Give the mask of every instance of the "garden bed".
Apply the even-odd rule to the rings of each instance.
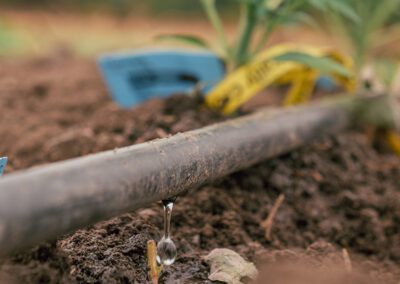
[[[174,209],[172,221],[172,234],[178,246],[178,257],[175,264],[165,269],[161,279],[161,283],[204,283],[210,269],[201,258],[217,247],[230,248],[262,267],[267,264],[298,260],[309,263],[309,267],[332,266],[345,267],[341,249],[346,248],[350,254],[354,271],[363,270],[372,277],[381,279],[385,283],[399,283],[400,272],[400,159],[390,154],[376,153],[364,135],[354,131],[334,137],[328,137],[306,147],[204,186],[193,193],[179,198]],[[10,160],[6,173],[33,166],[142,142],[197,128],[224,119],[202,107],[192,98],[175,96],[165,101],[153,100],[131,110],[121,110],[110,99],[93,62],[76,58],[64,52],[47,58],[31,59],[14,61],[2,60],[0,72],[0,153],[9,156]],[[123,215],[76,232],[55,242],[43,244],[31,250],[6,259],[0,269],[0,280],[18,283],[92,282],[115,283],[145,283],[147,272],[145,245],[148,239],[160,239],[162,224],[162,209],[158,203],[149,208]],[[271,240],[266,240],[262,224],[280,193],[285,194],[285,201],[279,209],[274,222]],[[250,103],[247,109],[274,103],[280,98],[273,94],[258,99],[258,103]],[[275,269],[267,275],[279,279],[281,270]]]

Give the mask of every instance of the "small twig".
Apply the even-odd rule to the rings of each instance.
[[[267,240],[271,240],[271,232],[274,219],[277,212],[279,208],[283,202],[285,198],[284,194],[280,194],[276,201],[275,202],[266,220],[261,223],[261,225],[265,230],[265,237]]]
[[[157,250],[156,243],[154,240],[149,240],[147,243],[147,255],[149,271],[149,277],[153,284],[158,284],[159,275],[162,269],[162,266],[158,266],[156,259],[157,254]]]
[[[193,88],[189,91],[189,96],[195,99],[197,102],[202,103],[204,102],[204,99],[203,92],[206,85],[207,84],[205,84],[201,82],[197,82]]]
[[[348,253],[347,249],[343,248],[342,253],[344,261],[345,269],[347,273],[351,273],[352,271],[352,265],[351,260]]]

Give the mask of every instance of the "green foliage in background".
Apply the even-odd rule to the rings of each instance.
[[[307,12],[311,6],[318,10],[334,10],[345,18],[358,19],[355,13],[345,0],[230,0],[239,6],[239,16],[237,34],[234,42],[230,43],[227,38],[218,9],[216,0],[200,0],[206,14],[217,35],[218,43],[216,51],[225,61],[230,69],[234,69],[243,65],[252,60],[265,46],[272,33],[279,27],[286,24],[302,22],[303,21],[308,22],[312,20],[311,16]],[[158,38],[165,39],[172,39],[200,47],[210,49],[211,45],[207,43],[202,39],[189,35],[164,35]],[[312,68],[321,65],[315,62],[318,58],[312,58],[308,55],[304,55],[307,60],[300,55],[302,54],[297,54],[296,59],[300,59],[299,63],[314,61]],[[324,66],[326,66],[328,61],[324,61]]]
[[[21,47],[22,41],[14,30],[12,26],[3,18],[0,17],[0,53],[6,53],[10,51],[10,50],[17,51]]]
[[[59,0],[55,1],[49,0],[2,0],[0,5],[16,8],[59,9],[65,9],[83,11],[91,11],[98,10],[114,12],[119,15],[125,15],[139,11],[154,14],[201,14],[201,5],[200,1],[194,0],[150,0],[142,1],[120,0],[98,0],[94,1],[88,0]],[[235,3],[231,0],[218,0],[218,7],[225,11],[226,13],[231,14]]]
[[[399,74],[399,58],[379,56],[374,52],[376,48],[384,46],[385,42],[385,36],[388,30],[394,26],[400,24],[400,0],[346,0],[353,8],[358,18],[346,17],[334,10],[327,13],[328,25],[334,32],[336,36],[341,36],[351,48],[353,54],[354,64],[354,74],[357,79],[357,86],[358,90],[366,90],[378,93],[388,93],[395,96],[400,96],[395,87]],[[375,143],[387,145],[398,155],[400,155],[400,134],[391,129],[379,129],[374,129],[373,139]],[[396,103],[394,98],[392,103]]]
[[[372,60],[372,52],[375,47],[381,43],[380,34],[384,33],[384,29],[391,25],[399,23],[400,19],[400,0],[346,0],[356,13],[357,17],[344,17],[342,13],[337,13],[337,10],[333,10],[326,14],[327,16],[329,26],[333,29],[336,35],[341,35],[347,42],[350,47],[351,47],[354,59],[356,72],[360,72],[364,65],[370,60]]]

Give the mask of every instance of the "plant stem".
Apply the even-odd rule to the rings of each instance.
[[[201,0],[201,2],[208,18],[216,32],[221,46],[223,50],[225,56],[228,60],[230,57],[230,52],[224,29],[222,23],[215,5],[215,0]]]
[[[247,51],[257,22],[256,17],[257,8],[256,4],[252,3],[243,4],[241,14],[242,12],[243,24],[240,31],[239,41],[237,48],[235,52],[235,60],[234,64],[236,68],[240,66],[246,62],[247,56]]]
[[[267,41],[272,33],[274,29],[274,23],[272,22],[268,24],[268,25],[264,31],[260,40],[256,47],[255,52],[256,54],[260,52],[264,47]]]
[[[305,1],[303,0],[297,0],[292,2],[286,3],[284,1],[280,7],[276,8],[271,18],[271,15],[267,21],[267,25],[265,28],[261,38],[257,46],[256,45],[255,53],[257,53],[261,51],[264,47],[267,41],[274,30],[276,26],[278,26],[280,21],[284,15],[289,15],[298,9],[303,5]]]
[[[367,25],[363,24],[363,26],[359,27],[359,30],[357,30],[356,35],[354,42],[354,48],[355,46],[354,53],[354,66],[356,74],[361,74],[362,69],[365,65],[367,60],[368,54],[370,50],[369,48],[371,41],[371,34],[372,32]]]

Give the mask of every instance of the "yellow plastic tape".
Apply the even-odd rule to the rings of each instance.
[[[284,101],[284,106],[288,106],[307,102],[309,100],[315,86],[315,83],[317,79],[318,75],[318,71],[308,69],[303,71],[298,74],[296,74],[294,78],[288,93]]]
[[[397,133],[393,130],[388,130],[386,134],[386,140],[393,152],[399,156],[400,156],[400,134]]]
[[[307,53],[314,56],[328,56],[338,61],[346,66],[351,65],[351,61],[338,53],[315,48],[307,46],[300,47],[288,44],[272,47],[258,55],[253,61],[246,65],[239,68],[231,73],[207,95],[206,100],[208,107],[219,110],[225,114],[232,113],[248,100],[267,87],[273,84],[292,84],[288,94],[285,100],[286,105],[304,102],[308,99],[313,90],[315,82],[318,76],[318,72],[298,63],[290,62],[275,61],[270,59],[286,52],[293,51]],[[346,89],[353,84],[347,82],[349,78],[343,78],[337,75],[335,78],[337,82],[345,86]]]

